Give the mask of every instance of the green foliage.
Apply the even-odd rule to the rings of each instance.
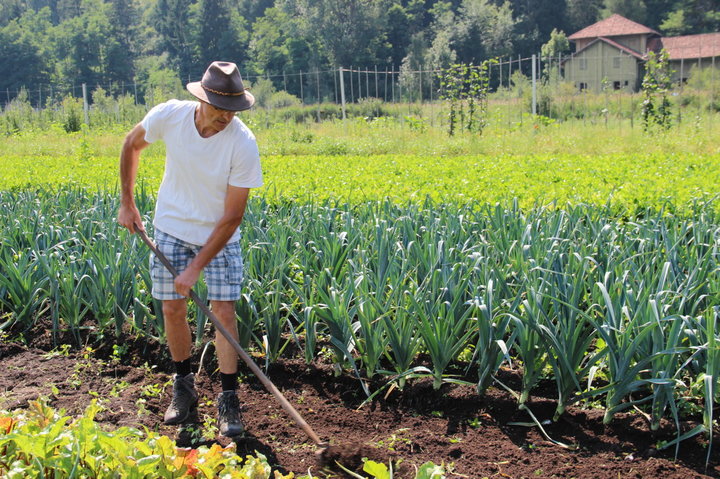
[[[68,96],[63,99],[62,104],[62,108],[64,113],[63,124],[64,130],[68,133],[76,132],[80,131],[83,121],[83,104],[82,100]]]
[[[489,89],[489,78],[488,74],[489,68],[496,61],[486,60],[479,66],[459,64],[443,71],[440,78],[441,98],[447,101],[449,105],[448,122],[448,135],[453,137],[457,128],[481,134],[487,123],[487,112]]]
[[[671,76],[672,72],[669,66],[669,57],[667,51],[663,50],[657,55],[653,52],[648,52],[648,59],[645,66],[646,71],[642,84],[642,90],[644,99],[642,105],[642,111],[643,127],[646,132],[656,126],[663,130],[668,130],[672,124],[670,104],[668,97],[671,87]]]
[[[549,41],[541,47],[541,55],[543,58],[552,57],[556,57],[560,54],[563,54],[570,50],[570,44],[565,33],[554,28],[551,33]]]
[[[55,478],[86,477],[103,478],[122,477],[156,477],[161,478],[194,477],[201,474],[205,477],[224,477],[242,479],[269,479],[272,470],[263,455],[240,457],[235,453],[234,444],[226,448],[216,445],[194,449],[178,448],[170,438],[148,431],[144,433],[132,428],[122,427],[112,432],[105,432],[95,421],[95,417],[102,409],[94,400],[81,417],[72,418],[54,410],[40,400],[31,402],[27,410],[10,413],[0,411],[0,449],[3,453],[0,462],[0,476],[11,478],[51,476]],[[287,477],[276,472],[274,478]]]

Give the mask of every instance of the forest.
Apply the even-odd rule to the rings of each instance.
[[[8,103],[22,88],[54,88],[79,94],[73,86],[84,84],[95,90],[99,85],[111,94],[124,93],[120,85],[139,84],[143,90],[158,87],[172,90],[200,77],[209,62],[216,59],[237,62],[246,78],[270,77],[277,88],[298,95],[303,77],[283,75],[353,66],[397,71],[445,68],[454,63],[477,64],[489,58],[537,54],[553,33],[569,35],[615,12],[669,36],[720,31],[720,5],[714,0],[281,0],[0,0],[0,92],[6,93]]]

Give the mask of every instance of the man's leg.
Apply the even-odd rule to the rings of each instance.
[[[235,349],[217,329],[215,336],[219,369],[222,374],[237,375],[237,368],[238,354]],[[211,309],[225,329],[229,332],[236,341],[238,340],[238,331],[235,307],[235,301],[211,301]]]
[[[184,299],[168,300],[162,302],[165,329],[167,341],[171,356],[174,362],[180,362],[189,359],[191,355],[192,340],[191,333],[187,318],[187,300],[183,298]]]
[[[165,424],[179,424],[185,421],[193,408],[197,405],[198,395],[194,387],[194,376],[191,371],[190,359],[191,355],[192,341],[190,329],[187,319],[187,301],[184,299],[166,300],[162,302],[165,329],[167,341],[171,356],[175,364],[176,373],[174,377],[173,398],[170,405],[165,413],[164,420]]]
[[[218,423],[221,435],[229,437],[238,436],[245,430],[239,412],[239,400],[236,393],[237,385],[237,369],[238,353],[217,328],[215,341],[223,392],[218,396],[218,406],[219,410]],[[221,324],[237,342],[238,333],[235,309],[235,301],[211,301],[211,308]]]

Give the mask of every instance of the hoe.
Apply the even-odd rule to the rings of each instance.
[[[276,399],[287,413],[311,440],[317,446],[316,459],[322,465],[331,466],[330,462],[349,453],[352,456],[357,454],[355,446],[349,446],[350,451],[345,451],[348,447],[331,446],[326,442],[322,441],[299,413],[257,365],[220,322],[207,305],[192,289],[188,295],[201,309],[211,321],[215,327],[235,349],[240,357],[266,388]],[[149,238],[147,234],[136,225],[135,230],[150,249],[174,277],[178,275],[177,271]]]

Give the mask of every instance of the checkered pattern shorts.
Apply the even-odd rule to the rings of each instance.
[[[226,245],[211,261],[204,269],[203,275],[208,291],[208,299],[218,301],[235,301],[241,297],[241,284],[243,277],[243,262],[239,242],[233,242]],[[167,258],[179,273],[186,268],[202,247],[181,240],[156,229],[155,234],[155,241],[158,248]],[[174,280],[171,274],[154,254],[150,254],[150,266],[152,282],[152,295],[155,299],[162,300],[182,299],[183,297],[175,292]]]

